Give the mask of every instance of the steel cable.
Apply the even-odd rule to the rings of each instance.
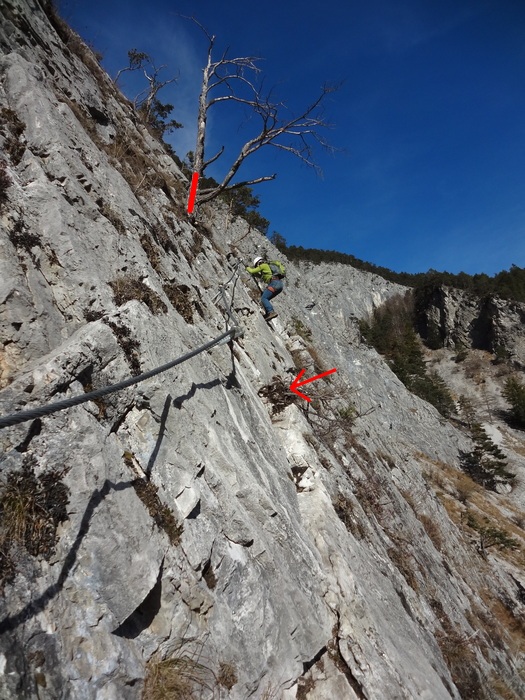
[[[82,404],[89,401],[132,386],[166,371],[219,344],[227,338],[232,339],[237,336],[239,329],[235,327],[228,330],[216,338],[174,360],[147,372],[115,384],[74,397],[36,408],[12,414],[0,419],[0,429],[45,416],[67,408]]]
[[[221,297],[229,323],[232,325],[232,329],[235,333],[234,337],[242,337],[243,333],[239,323],[234,314],[233,309],[235,290],[236,285],[239,278],[242,261],[238,261],[236,264],[232,275],[228,281],[219,287],[219,293],[214,297],[214,301],[220,297]],[[229,305],[226,296],[226,289],[233,280],[233,284],[231,296],[231,301]]]

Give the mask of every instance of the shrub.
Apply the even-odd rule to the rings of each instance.
[[[420,397],[432,404],[438,410],[440,414],[447,418],[451,415],[456,412],[455,403],[449,390],[444,380],[435,372],[429,372],[420,377],[412,377],[408,382],[407,387]]]
[[[13,165],[19,165],[26,148],[24,144],[20,142],[20,137],[23,133],[25,129],[25,124],[19,118],[14,110],[5,107],[0,110],[0,124],[2,127],[2,131],[7,135],[4,144],[4,152],[8,154]]]
[[[477,488],[473,479],[466,474],[459,472],[455,481],[455,490],[458,501],[464,505],[466,505],[469,500],[476,492]]]
[[[8,200],[7,194],[7,190],[12,184],[11,178],[7,172],[7,165],[5,161],[0,161],[0,210]]]
[[[465,424],[471,430],[475,422],[475,411],[473,406],[472,401],[465,396],[461,395],[458,400],[459,408],[459,413]]]
[[[157,248],[153,243],[149,235],[145,233],[140,236],[140,242],[146,254],[151,265],[155,271],[159,274],[161,274],[161,258],[159,252]]]
[[[493,364],[498,365],[507,363],[511,358],[511,352],[503,345],[497,345],[494,349],[494,355]]]
[[[177,249],[172,241],[166,230],[161,224],[155,223],[150,227],[150,231],[155,241],[167,252],[172,251],[176,253]],[[174,183],[170,186],[175,187],[176,183]]]
[[[466,516],[466,522],[469,527],[473,529],[479,534],[478,551],[484,556],[486,556],[486,550],[492,547],[497,547],[500,551],[506,549],[516,550],[520,548],[519,543],[504,530],[491,525],[490,521],[486,516],[483,520],[483,524],[479,522],[471,512],[467,511]]]
[[[167,134],[169,134],[176,129],[182,128],[182,124],[174,119],[167,120],[174,108],[172,104],[160,102],[156,97],[150,103],[148,107],[144,104],[139,107],[137,111],[150,128],[152,132],[157,138],[162,139]]]
[[[456,347],[456,354],[454,358],[455,363],[460,363],[466,360],[468,356],[468,348],[467,348],[463,346],[460,346]]]
[[[357,414],[357,409],[353,404],[349,404],[343,408],[338,410],[339,417],[343,424],[347,427],[351,427],[354,425]]]
[[[221,193],[220,198],[228,204],[233,217],[240,216],[252,227],[258,230],[264,235],[266,235],[270,224],[269,220],[262,216],[257,210],[260,204],[260,197],[253,195],[253,189],[246,185],[241,187]],[[215,187],[216,184],[212,177],[210,185]]]
[[[293,403],[296,403],[296,396],[290,391],[289,386],[282,378],[276,375],[272,379],[271,383],[262,387],[258,391],[258,395],[267,399],[272,406],[272,415],[275,415],[281,412],[288,406]]]
[[[352,516],[354,509],[354,507],[351,500],[339,492],[336,498],[331,502],[337,515],[343,523],[348,531],[354,533],[355,528]]]
[[[293,324],[293,328],[296,334],[298,335],[306,341],[310,342],[312,339],[312,333],[311,329],[306,326],[300,319],[294,317],[292,320]]]
[[[40,238],[35,234],[28,231],[22,219],[18,219],[9,233],[9,240],[19,249],[25,250],[27,253],[31,253],[32,248],[40,245]]]

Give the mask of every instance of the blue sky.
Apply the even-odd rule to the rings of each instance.
[[[326,101],[325,117],[333,126],[323,134],[339,150],[334,156],[319,150],[316,155],[324,177],[284,153],[271,148],[263,150],[239,172],[243,179],[277,172],[277,180],[253,188],[261,200],[260,211],[289,244],[337,250],[397,271],[420,272],[430,269],[493,274],[514,264],[525,268],[525,1],[516,0],[341,0],[337,3],[290,0],[279,3],[249,3],[245,1],[177,0],[59,0],[64,18],[104,56],[103,66],[112,76],[127,63],[127,51],[132,48],[149,53],[157,64],[168,64],[164,76],[180,75],[177,83],[158,95],[162,101],[176,105],[173,116],[185,125],[169,139],[180,156],[194,149],[197,97],[208,43],[195,25],[179,15],[194,15],[216,38],[217,52],[228,48],[231,56],[260,55],[266,83],[293,113],[314,100],[324,83],[343,83]],[[210,173],[220,179],[234,153],[254,132],[246,114],[218,104],[209,121],[209,156],[223,144],[227,152]],[[134,88],[130,80],[122,83],[130,95]]]

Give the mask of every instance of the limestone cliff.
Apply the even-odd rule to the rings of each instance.
[[[278,256],[268,241],[218,204],[204,206],[195,222],[184,213],[188,183],[173,160],[139,120],[79,39],[40,0],[3,0],[0,33],[1,204],[0,237],[1,415],[5,415],[99,388],[163,364],[222,334],[227,312],[217,291],[231,278],[225,292],[245,336],[206,351],[170,371],[105,398],[0,431],[2,451],[0,477],[1,523],[0,696],[6,698],[93,700],[156,698],[273,698],[374,700],[525,697],[523,619],[524,610],[523,519],[514,496],[484,492],[459,471],[460,454],[470,448],[469,436],[405,389],[379,355],[361,341],[357,320],[403,289],[372,275],[338,265],[288,265],[287,291],[275,301],[280,315],[271,329],[262,319],[253,280],[234,276],[236,261],[263,250]],[[295,398],[286,387],[302,367],[310,373],[337,367],[329,378],[306,387],[312,403]],[[479,547],[483,518],[521,547]],[[524,483],[517,450],[517,485]]]
[[[418,317],[421,335],[434,347],[469,348],[504,354],[511,358],[516,367],[523,371],[525,354],[525,333],[524,329],[525,305],[517,302],[508,302],[494,296],[482,298],[468,292],[444,286],[437,286],[419,293],[419,302]]]

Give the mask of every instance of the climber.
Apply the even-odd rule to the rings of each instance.
[[[263,257],[259,256],[254,259],[253,267],[246,267],[247,272],[254,276],[262,279],[264,283],[268,285],[261,295],[261,302],[265,310],[264,319],[268,321],[278,316],[274,310],[270,300],[282,292],[284,287],[285,267],[278,261],[266,261]]]

